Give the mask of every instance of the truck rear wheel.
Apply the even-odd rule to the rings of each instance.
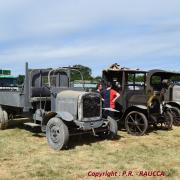
[[[3,111],[1,108],[0,113],[0,130],[2,130],[7,129],[8,125],[8,115],[6,111]]]
[[[66,125],[61,119],[54,117],[55,118],[51,118],[48,122],[46,128],[46,135],[48,143],[51,147],[52,148],[55,150],[60,150],[66,147],[67,144],[69,139],[69,131],[67,126]]]
[[[173,117],[173,125],[178,126],[180,126],[180,109],[179,109],[176,107],[172,107],[170,110]]]
[[[169,111],[165,111],[167,112],[164,112],[164,122],[160,125],[163,126],[165,129],[170,130],[172,129],[173,120],[173,116]]]
[[[132,111],[126,116],[125,121],[125,126],[128,133],[132,135],[141,136],[145,134],[148,127],[148,122],[146,116],[142,113],[138,111]]]

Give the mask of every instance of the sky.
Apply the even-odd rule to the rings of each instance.
[[[113,63],[117,63],[124,67],[138,68],[147,70],[157,68],[171,70],[180,71],[180,0],[84,0],[0,0],[0,68],[12,69],[13,74],[24,74],[24,63],[28,61],[31,68],[37,68],[58,67],[79,64],[89,66],[92,70],[93,76],[101,75],[101,71]]]

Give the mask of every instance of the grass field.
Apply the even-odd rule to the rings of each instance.
[[[46,138],[43,134],[39,134],[25,130],[19,127],[20,128],[13,128],[6,130],[0,132],[0,179],[44,179],[99,179],[92,176],[88,177],[88,172],[90,171],[94,172],[115,171],[121,172],[126,171],[133,171],[134,176],[126,179],[147,179],[137,175],[138,171],[147,170],[162,171],[166,173],[166,177],[153,177],[153,179],[180,179],[180,127],[174,127],[172,131],[167,131],[159,130],[151,132],[149,134],[142,137],[136,137],[129,135],[125,132],[119,131],[120,138],[117,140],[112,141],[108,140],[99,140],[98,138],[87,135],[83,136],[72,137],[70,140],[70,148],[71,149],[57,152],[51,149],[47,144]],[[120,177],[112,177],[110,178],[104,177],[100,179],[124,179],[121,175]]]

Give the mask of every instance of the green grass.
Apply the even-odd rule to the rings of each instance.
[[[120,131],[119,134],[121,138],[115,141],[105,140],[100,140],[94,137],[86,135],[74,137],[70,139],[70,149],[58,152],[51,149],[47,144],[46,137],[42,134],[39,135],[21,128],[17,128],[0,131],[0,179],[34,179],[36,180],[41,179],[45,180],[52,179],[92,179],[92,177],[88,177],[88,171],[98,171],[103,172],[107,170],[112,171],[112,170],[120,172],[130,170],[134,172],[138,172],[144,170],[155,170],[164,171],[166,175],[165,179],[180,179],[180,145],[179,141],[180,135],[180,127],[174,127],[172,131],[166,131],[158,130],[142,137],[136,137],[129,135],[125,132]],[[136,175],[129,179],[147,179]],[[162,177],[153,177],[153,179],[162,179]],[[109,179],[119,179],[119,176],[115,178],[106,178]],[[122,176],[120,179],[125,179]],[[106,179],[105,177],[101,179]]]

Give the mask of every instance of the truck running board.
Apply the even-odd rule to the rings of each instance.
[[[36,127],[40,127],[42,125],[33,123],[30,122],[24,123],[25,126],[29,126],[33,128]]]

